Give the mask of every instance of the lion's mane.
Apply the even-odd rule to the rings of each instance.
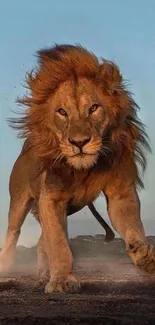
[[[128,152],[133,158],[136,163],[140,164],[144,170],[146,166],[146,153],[150,148],[144,126],[137,116],[138,107],[133,98],[128,90],[116,64],[103,59],[98,60],[96,56],[80,46],[62,45],[57,45],[52,48],[47,49],[43,49],[37,52],[38,61],[38,65],[37,69],[28,74],[26,78],[27,86],[29,90],[27,95],[23,99],[18,99],[18,103],[24,105],[24,115],[19,118],[14,118],[10,119],[11,125],[19,130],[19,136],[23,138],[29,139],[30,146],[32,146],[36,156],[42,159],[45,163],[49,160],[57,145],[57,140],[48,127],[45,117],[48,113],[46,110],[46,102],[49,96],[56,91],[60,84],[72,77],[77,78],[84,77],[92,81],[103,89],[106,102],[111,95],[111,109],[113,118],[109,127],[108,138],[109,143],[114,152],[114,159],[113,163],[118,164],[121,158],[122,152]],[[136,184],[143,188],[143,183],[141,179],[137,167]],[[109,157],[107,155],[107,165]]]

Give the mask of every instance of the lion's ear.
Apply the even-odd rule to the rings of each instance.
[[[110,61],[104,60],[102,64],[100,66],[100,75],[101,81],[103,84],[106,91],[111,95],[112,95],[114,91],[115,91],[121,87],[121,83],[123,79],[121,74],[120,73],[119,69],[117,65]]]

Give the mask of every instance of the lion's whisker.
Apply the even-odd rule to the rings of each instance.
[[[64,157],[64,156],[61,152],[56,158],[53,163],[52,165],[53,167],[57,164],[59,164]]]

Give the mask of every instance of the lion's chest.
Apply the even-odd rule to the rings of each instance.
[[[104,179],[103,175],[92,175],[90,176],[75,182],[72,187],[71,190],[72,195],[71,197],[73,204],[83,206],[88,204],[97,198],[104,189]]]

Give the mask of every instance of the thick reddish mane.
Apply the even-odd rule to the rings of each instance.
[[[59,85],[70,78],[75,76],[81,77],[83,76],[89,79],[95,79],[99,74],[100,65],[96,56],[80,46],[76,47],[69,45],[61,45],[53,48],[43,49],[37,52],[37,56],[39,65],[39,69],[34,72],[34,71],[27,75],[27,83],[32,93],[32,98],[33,103],[35,102],[40,103],[44,101],[52,91],[56,90]]]
[[[26,106],[24,118],[10,119],[11,125],[20,131],[20,136],[24,138],[29,138],[31,145],[34,149],[38,157],[42,157],[44,161],[48,160],[52,153],[57,156],[58,152],[54,151],[57,145],[55,136],[50,133],[45,120],[45,103],[48,97],[61,83],[70,78],[84,77],[92,81],[103,89],[106,102],[113,114],[114,118],[114,122],[109,131],[109,142],[115,147],[116,153],[116,159],[120,156],[122,152],[127,152],[132,156],[134,161],[140,163],[143,169],[146,167],[146,150],[150,150],[147,135],[144,126],[137,116],[137,109],[138,107],[124,85],[123,80],[118,68],[114,63],[104,60],[99,61],[96,56],[80,46],[64,45],[58,45],[52,48],[44,49],[37,52],[38,62],[38,68],[33,72],[27,74],[27,83],[31,94],[17,101]],[[143,183],[138,175],[138,168],[137,171],[137,183],[143,187]]]

